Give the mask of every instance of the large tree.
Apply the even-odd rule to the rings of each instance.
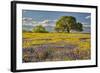
[[[77,25],[76,18],[72,16],[63,16],[61,17],[60,18],[56,23],[55,31],[56,30],[58,32],[66,32],[70,33],[70,30],[75,29],[76,30],[77,29],[81,30],[82,27],[81,26],[79,22]]]

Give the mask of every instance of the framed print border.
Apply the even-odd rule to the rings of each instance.
[[[62,69],[66,69],[81,68],[96,67],[98,66],[98,46],[97,48],[98,44],[97,42],[99,41],[97,41],[98,39],[97,35],[98,37],[97,33],[98,34],[97,28],[98,30],[97,26],[98,28],[98,7],[96,6],[84,5],[80,5],[66,4],[51,3],[38,2],[34,2],[22,1],[12,1],[11,4],[11,70],[12,72],[16,72],[31,71],[36,71],[49,70]],[[97,62],[93,65],[91,65],[77,66],[63,67],[57,67],[47,68],[43,68],[29,69],[22,69],[18,70],[17,67],[17,44],[16,46],[17,42],[16,44],[17,40],[17,30],[16,32],[17,26],[16,28],[17,24],[17,4],[22,4],[37,5],[51,6],[66,7],[75,7],[88,8],[92,8],[96,9],[96,13],[95,17],[96,15],[95,20],[96,24],[95,29],[96,33],[95,34],[96,39],[94,40],[96,40],[95,45],[96,49],[95,47],[95,62]]]

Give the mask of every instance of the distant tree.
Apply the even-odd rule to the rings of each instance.
[[[46,31],[45,27],[42,26],[42,25],[38,25],[34,27],[32,31],[38,33],[47,33],[49,31]]]
[[[56,30],[58,32],[66,32],[70,33],[70,30],[75,28],[76,24],[75,26],[76,22],[76,18],[72,16],[64,16],[60,17],[60,18],[56,23],[55,31]]]

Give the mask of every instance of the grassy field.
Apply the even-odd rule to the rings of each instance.
[[[74,60],[86,60],[91,58],[90,39],[90,34],[82,33],[37,33],[27,32],[23,32],[22,36],[22,40],[23,46],[22,44],[23,50],[23,62],[37,62],[52,61],[67,61],[71,60],[69,61]]]

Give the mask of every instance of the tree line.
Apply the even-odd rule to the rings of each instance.
[[[77,22],[76,18],[72,16],[61,16],[56,22],[56,26],[54,28],[56,33],[57,32],[65,32],[70,33],[71,30],[79,31],[83,31],[83,24],[81,22]],[[45,29],[46,28],[41,25],[38,25],[34,27],[32,31],[35,32],[42,33],[46,33],[49,32]]]

